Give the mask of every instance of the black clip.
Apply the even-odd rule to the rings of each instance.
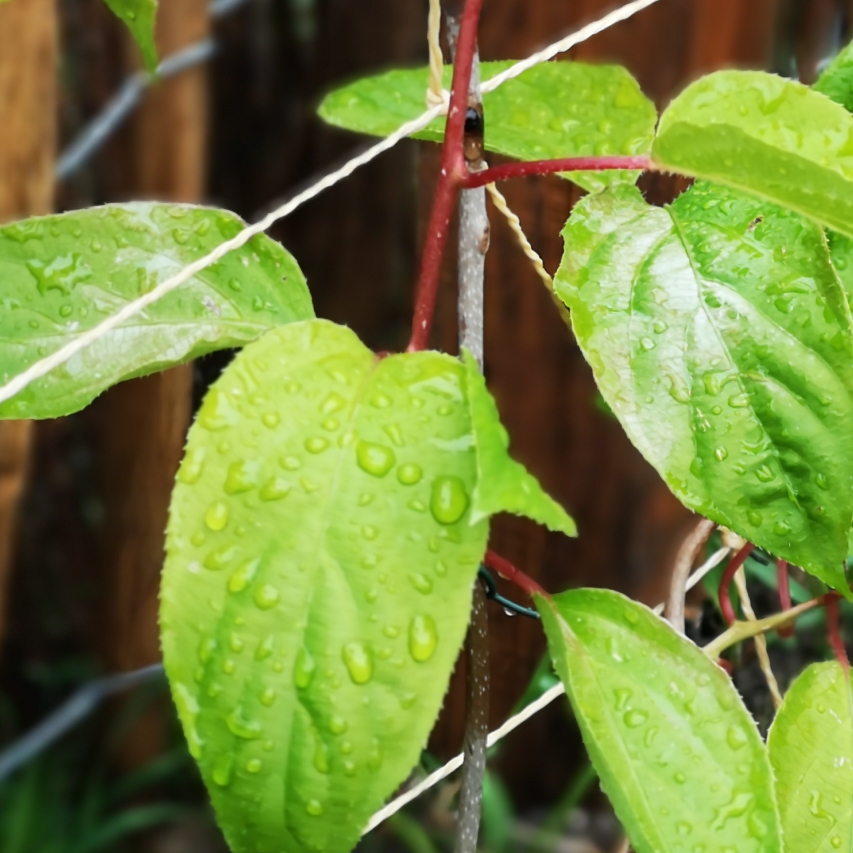
[[[495,601],[503,607],[507,615],[523,615],[533,619],[539,620],[541,618],[539,614],[536,610],[525,607],[505,597],[498,592],[494,579],[486,567],[481,564],[478,575],[483,584],[487,598]]]

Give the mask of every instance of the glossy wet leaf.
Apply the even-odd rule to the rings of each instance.
[[[105,0],[107,5],[127,26],[139,46],[147,70],[152,73],[157,69],[158,59],[155,41],[155,22],[157,10],[157,0]]]
[[[242,229],[244,223],[229,212],[186,205],[140,203],[110,206],[23,221],[0,228],[0,384],[5,382],[117,311]],[[101,339],[6,403],[0,404],[0,418],[51,418],[81,410],[109,386],[128,378],[152,373],[218,349],[242,346],[278,325],[314,316],[305,280],[295,260],[281,245],[262,235],[230,254]]]
[[[820,76],[812,88],[836,102],[844,106],[849,112],[853,112],[853,42],[842,49]]]
[[[850,679],[840,665],[834,662],[811,665],[791,686],[769,732],[768,749],[775,774],[777,795],[785,840],[785,850],[789,853],[833,853],[838,850],[849,851],[853,845],[853,715]]]
[[[539,483],[521,464],[511,459],[508,454],[509,437],[500,420],[494,399],[487,390],[485,380],[472,356],[465,350],[464,358],[473,430],[477,452],[478,477],[472,500],[472,517],[475,522],[501,512],[508,512],[530,518],[551,529],[572,536],[578,535],[575,524],[562,507],[543,492]]]
[[[801,213],[821,224],[853,237],[853,117],[843,107],[802,84],[762,72],[744,71],[722,71],[704,77],[686,89],[664,112],[653,147],[653,159],[666,170],[706,179],[754,194]]]
[[[549,601],[537,595],[537,607],[541,613],[555,667],[564,682],[592,762],[636,853],[672,853],[695,850],[736,851],[740,853],[781,853],[782,846],[769,759],[753,719],[744,706],[729,677],[700,650],[645,607],[613,591],[581,589],[559,594]]]
[[[211,390],[192,429],[171,507],[161,617],[165,665],[191,750],[198,759],[221,824],[235,853],[349,851],[372,815],[415,765],[436,717],[468,623],[471,588],[487,544],[488,522],[471,518],[479,469],[465,368],[455,358],[432,352],[376,358],[349,330],[320,320],[279,328],[245,349]]]
[[[849,309],[829,259],[822,230],[795,213],[725,188],[699,183],[666,209],[648,206],[635,188],[624,188],[581,200],[564,230],[567,250],[556,281],[557,291],[571,310],[574,331],[606,400],[636,445],[683,503],[770,552],[806,569],[837,589],[847,590],[843,569],[853,508],[853,339]]]
[[[622,67],[568,62],[543,63],[484,96],[486,150],[523,160],[596,155],[637,155],[649,152],[657,119],[656,108],[643,94],[634,78]],[[330,94],[320,106],[320,115],[331,124],[367,134],[386,136],[424,112],[429,70],[424,69],[396,70],[357,81]],[[574,173],[568,177],[588,189],[597,189],[611,183],[636,180],[637,172],[619,173]],[[439,118],[415,137],[437,142],[443,141],[445,119]],[[488,80],[514,63],[510,62],[486,62],[481,65],[482,80]],[[450,87],[452,71],[445,67],[445,87]]]

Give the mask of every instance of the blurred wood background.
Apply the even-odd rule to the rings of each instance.
[[[0,663],[0,684],[18,684],[26,662],[57,660],[72,650],[94,656],[104,670],[133,668],[157,660],[157,585],[169,492],[193,407],[227,358],[219,357],[113,389],[81,415],[37,425],[24,512],[14,513],[28,459],[29,425],[0,423],[0,634],[4,596],[10,592],[8,639]],[[252,0],[215,25],[219,51],[212,65],[155,87],[134,119],[80,172],[55,190],[60,210],[134,197],[222,204],[250,220],[365,141],[322,125],[313,113],[327,89],[366,72],[425,62],[426,0]],[[581,536],[569,541],[517,519],[499,519],[493,529],[492,545],[554,591],[583,584],[614,587],[651,603],[662,598],[672,558],[692,520],[597,403],[591,371],[502,220],[496,216],[487,268],[486,373],[512,438],[513,450],[577,519]],[[436,147],[407,141],[281,224],[272,233],[294,253],[308,277],[319,315],[349,325],[376,349],[399,349],[406,343],[418,249],[437,164]],[[61,91],[56,105],[57,52],[52,0],[16,0],[0,8],[0,112],[8,129],[0,138],[0,218],[46,212],[54,195],[50,177],[57,118],[65,142],[108,100],[135,61],[126,38],[100,0],[64,0],[59,4],[62,53]],[[625,64],[660,107],[700,73],[727,66],[767,68],[813,80],[820,62],[845,35],[853,5],[846,0],[663,0],[658,4],[573,50],[570,59]],[[614,0],[486,0],[480,40],[483,59],[519,58],[614,7]],[[562,708],[554,708],[516,737],[501,757],[519,803],[553,799],[562,788],[579,746],[565,731]],[[545,649],[539,625],[492,610],[493,720],[505,719]],[[552,178],[512,182],[504,192],[552,273],[562,251],[559,234],[577,195],[569,183]],[[166,54],[208,33],[207,0],[161,0],[160,48]],[[458,672],[432,743],[439,755],[455,751],[461,738],[463,694]],[[455,352],[454,278],[449,258],[434,343]],[[685,185],[660,175],[641,183],[651,201],[664,202]]]

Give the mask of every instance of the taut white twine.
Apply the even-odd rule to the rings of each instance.
[[[321,180],[234,237],[160,284],[148,293],[126,305],[119,311],[48,356],[38,361],[0,387],[0,404],[15,396],[35,381],[66,362],[76,354],[143,310],[200,272],[216,263],[229,252],[241,247],[254,236],[266,230],[273,224],[368,163],[406,137],[424,128],[432,121],[446,111],[444,104],[433,107],[414,120],[405,124],[394,133]],[[619,22],[654,4],[660,0],[634,0],[525,60],[520,62],[483,84],[483,92],[492,91],[505,82]]]
[[[442,767],[435,771],[409,790],[393,800],[373,815],[363,832],[363,836],[369,832],[426,791],[440,782],[462,766],[464,758],[463,754],[459,754]],[[519,726],[565,693],[565,686],[561,683],[549,689],[538,699],[528,705],[520,712],[506,721],[503,725],[488,735],[487,745],[491,747],[512,732]],[[723,547],[717,551],[701,566],[692,574],[686,585],[686,590],[692,589],[711,571],[723,561],[730,552],[729,547]],[[664,608],[664,603],[655,608],[655,613],[660,615]]]

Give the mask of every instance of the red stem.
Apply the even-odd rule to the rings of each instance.
[[[599,171],[620,169],[649,170],[653,168],[650,158],[645,155],[640,156],[616,156],[580,157],[533,161],[515,162],[468,174],[465,178],[463,186],[467,189],[482,187],[494,182],[520,177],[578,171]]]
[[[536,593],[550,599],[550,594],[535,581],[507,560],[489,549],[486,553],[483,561],[485,565],[516,585],[531,597]]]
[[[781,610],[784,611],[791,609],[792,605],[790,590],[789,567],[787,561],[778,558],[777,563],[777,583]],[[792,636],[794,632],[794,624],[780,627],[777,632],[780,637],[787,638]]]
[[[851,665],[850,664],[845,646],[840,632],[839,615],[839,600],[836,595],[826,600],[827,636],[829,643],[832,648],[837,660],[848,673]]]
[[[746,543],[730,561],[725,571],[721,580],[718,593],[721,611],[728,625],[732,625],[736,620],[736,616],[730,598],[730,587],[736,573],[743,564],[755,547],[752,543]]]
[[[422,351],[428,346],[437,296],[442,261],[447,242],[450,224],[463,182],[468,173],[463,150],[465,125],[472,68],[476,52],[479,18],[483,0],[467,0],[461,21],[455,60],[451,95],[442,153],[441,168],[428,227],[416,297],[411,340],[407,351]]]

